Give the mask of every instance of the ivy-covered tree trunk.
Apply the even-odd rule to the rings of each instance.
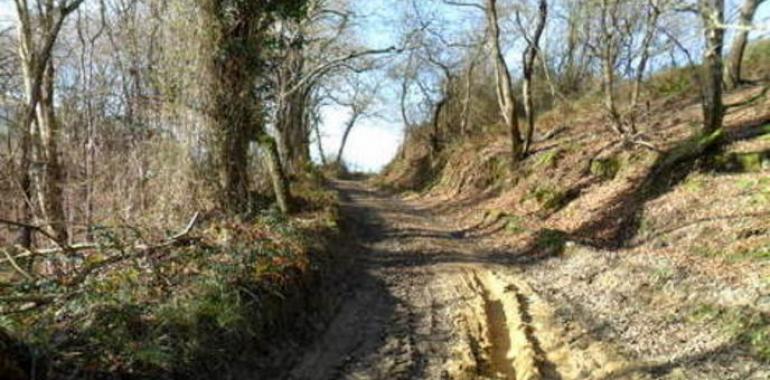
[[[207,78],[205,90],[208,94],[206,108],[208,123],[212,138],[212,150],[215,165],[218,171],[221,188],[219,199],[220,206],[228,212],[237,213],[245,211],[248,204],[248,145],[253,138],[257,123],[255,112],[257,98],[255,92],[256,80],[260,70],[260,18],[264,16],[259,2],[232,0],[198,0],[206,29],[206,42],[202,50],[206,57],[205,67]]]

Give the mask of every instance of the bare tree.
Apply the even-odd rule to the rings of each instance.
[[[530,36],[521,20],[520,12],[517,9],[516,18],[520,31],[526,42],[526,47],[522,55],[523,85],[522,90],[525,116],[527,121],[527,127],[523,151],[523,155],[528,154],[532,143],[535,127],[535,119],[533,101],[533,93],[532,84],[535,62],[540,49],[540,40],[546,25],[548,12],[548,5],[547,0],[540,0],[538,4],[537,20],[534,29],[534,33]]]
[[[741,67],[745,50],[748,42],[748,37],[754,16],[758,8],[766,0],[744,0],[739,12],[738,27],[730,47],[725,70],[726,74],[727,84],[730,88],[738,86],[742,83],[741,72]]]
[[[309,147],[311,128],[307,124],[308,114],[313,109],[311,95],[316,88],[321,85],[325,78],[341,70],[357,71],[366,69],[367,59],[379,55],[387,55],[399,51],[395,47],[377,48],[364,48],[355,43],[351,33],[352,19],[355,15],[348,7],[348,3],[326,0],[309,0],[306,7],[306,15],[300,19],[282,21],[279,26],[278,35],[284,48],[276,58],[277,64],[273,80],[277,88],[275,124],[277,128],[279,149],[287,173],[297,172],[310,163],[310,151]]]
[[[348,89],[340,96],[330,94],[329,98],[333,100],[337,105],[345,107],[349,109],[350,115],[344,126],[343,133],[338,151],[335,159],[337,164],[343,163],[343,155],[351,132],[357,123],[363,119],[372,116],[373,107],[375,104],[379,89],[379,85],[367,83],[360,78],[352,76],[347,76],[343,79],[347,84]]]
[[[460,134],[464,136],[468,134],[470,127],[469,125],[472,102],[472,98],[475,70],[479,63],[479,59],[483,50],[484,45],[480,43],[478,47],[469,58],[466,64],[466,69],[464,75],[464,97],[462,103],[460,126]]]
[[[45,164],[43,174],[37,177],[38,193],[44,217],[50,228],[52,236],[60,242],[66,242],[68,236],[62,197],[62,174],[58,159],[58,146],[59,130],[54,109],[55,72],[51,54],[66,17],[77,9],[83,0],[38,1],[31,6],[27,0],[15,0],[18,25],[19,55],[21,63],[25,92],[25,107],[20,125],[22,136],[21,178],[20,182],[24,195],[24,220],[30,222],[32,218],[32,201],[33,197],[30,161],[33,156]],[[31,244],[31,230],[23,227],[19,242],[28,248]]]
[[[511,76],[502,49],[500,25],[499,21],[497,5],[497,0],[487,0],[485,9],[490,33],[490,43],[492,47],[496,77],[496,89],[501,115],[510,133],[511,145],[511,155],[512,163],[516,164],[522,157],[523,150],[522,139],[519,128],[518,114],[516,104],[516,99],[513,93]]]
[[[721,129],[724,115],[724,106],[722,97],[723,75],[723,65],[722,58],[724,39],[724,0],[698,0],[699,11],[702,19],[705,42],[703,57],[702,101],[704,121],[703,130],[704,134],[711,134]]]
[[[642,83],[644,76],[651,53],[651,46],[656,35],[658,26],[658,22],[661,12],[660,0],[648,0],[647,2],[644,26],[644,34],[640,48],[641,52],[636,70],[632,92],[631,101],[631,106],[632,112],[638,105]]]

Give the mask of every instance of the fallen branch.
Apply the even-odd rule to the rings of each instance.
[[[92,273],[100,269],[122,261],[128,259],[139,257],[146,254],[151,251],[176,245],[180,243],[189,233],[192,229],[197,221],[200,214],[196,212],[183,230],[176,234],[169,237],[166,241],[152,245],[140,244],[133,247],[134,251],[132,254],[124,255],[119,255],[113,256],[96,263],[88,265],[68,281],[69,285],[77,284],[82,282]]]
[[[6,257],[6,259],[16,271],[29,281],[33,281],[34,277],[32,276],[18,265],[18,264],[7,250],[2,251]]]
[[[53,242],[63,250],[67,249],[66,245],[61,243],[58,239],[47,231],[43,227],[11,220],[5,219],[0,218],[0,224],[8,225],[20,228],[32,229],[40,233]]]
[[[177,244],[187,236],[196,224],[199,217],[200,213],[196,212],[184,229],[168,238],[164,241],[156,244],[136,244],[131,248],[138,253],[134,255],[122,255],[111,257],[100,262],[89,266],[86,275],[91,272],[97,269],[125,259],[138,256],[145,252],[152,250],[168,247]],[[82,243],[70,245],[66,247],[37,250],[31,250],[17,247],[25,252],[15,256],[11,256],[7,251],[3,251],[6,255],[6,259],[0,259],[0,264],[11,262],[12,266],[14,261],[23,258],[41,256],[45,257],[54,254],[67,252],[67,253],[87,251],[97,249],[113,249],[121,247],[117,244],[105,245],[97,243]]]

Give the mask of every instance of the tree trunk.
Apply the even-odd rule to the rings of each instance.
[[[738,25],[741,29],[736,31],[736,34],[731,44],[729,55],[727,60],[726,75],[727,84],[728,88],[733,88],[741,84],[741,67],[744,54],[747,45],[749,32],[755,13],[758,7],[765,0],[744,0],[739,13]]]
[[[255,81],[260,71],[260,37],[256,25],[261,15],[261,4],[246,2],[234,2],[231,7],[223,7],[218,0],[199,0],[208,38],[203,52],[206,61],[207,87],[208,98],[207,103],[208,126],[213,138],[212,150],[216,155],[215,164],[219,171],[221,186],[219,204],[225,211],[235,214],[245,212],[248,206],[248,151],[249,143],[255,135],[257,97],[254,92]]]
[[[607,0],[603,0],[601,6],[601,25],[603,36],[601,44],[602,76],[602,85],[604,97],[604,105],[610,119],[611,127],[617,134],[623,134],[624,132],[621,126],[621,119],[615,101],[615,74],[616,52],[616,38],[615,34],[619,31],[613,31],[610,26],[611,19],[613,11],[610,10],[610,5]]]
[[[33,191],[30,159],[37,144],[33,140],[32,127],[37,114],[38,124],[43,124],[44,143],[45,152],[53,161],[46,160],[46,173],[52,173],[49,183],[52,189],[43,194],[44,198],[58,198],[53,204],[47,202],[43,210],[52,213],[52,217],[57,219],[53,224],[58,226],[53,228],[58,240],[66,240],[66,221],[61,197],[55,194],[61,191],[61,172],[59,168],[56,145],[56,127],[50,123],[55,122],[53,112],[53,88],[54,84],[53,67],[50,61],[53,47],[57,39],[65,18],[82,4],[83,0],[61,1],[57,6],[52,2],[38,5],[39,26],[34,23],[32,11],[26,1],[15,1],[18,21],[18,46],[23,78],[26,103],[22,115],[22,121],[19,127],[23,134],[20,182],[24,198],[22,213],[28,223],[32,222],[33,211],[32,207]],[[22,228],[19,238],[20,243],[25,246],[30,246],[32,242],[32,233],[29,228]],[[46,101],[48,105],[40,105],[41,101]],[[41,38],[36,38],[35,32],[40,34]],[[47,87],[44,94],[43,86]]]
[[[21,155],[19,169],[19,181],[22,193],[21,212],[21,220],[28,223],[32,221],[34,217],[32,206],[32,200],[33,194],[30,173],[30,164],[31,136],[28,128],[20,130],[22,134],[21,149]],[[25,248],[31,248],[32,244],[32,229],[28,227],[22,227],[19,231],[19,235],[17,239],[18,244]]]
[[[270,174],[277,205],[282,213],[286,214],[290,212],[290,201],[291,197],[288,179],[281,163],[276,141],[271,137],[264,134],[258,138],[267,160],[268,168]]]
[[[523,56],[523,72],[524,76],[523,87],[523,97],[524,107],[527,123],[527,127],[523,151],[523,155],[528,155],[533,141],[535,126],[535,119],[533,101],[532,81],[534,70],[535,61],[538,55],[539,49],[539,43],[546,25],[547,15],[547,0],[540,0],[539,7],[538,20],[533,37],[527,41],[528,45]]]
[[[39,178],[41,205],[46,221],[53,236],[60,242],[66,243],[68,239],[66,219],[63,203],[63,177],[58,155],[58,140],[59,130],[54,108],[54,99],[55,73],[53,63],[49,62],[43,78],[41,96],[37,110],[37,122],[40,140],[39,145],[41,151],[39,155],[44,165],[43,173]]]
[[[522,157],[522,139],[519,128],[515,97],[512,90],[512,81],[502,50],[500,39],[500,31],[496,6],[497,0],[487,0],[487,6],[486,11],[491,34],[491,40],[495,62],[497,94],[501,115],[510,133],[511,143],[511,152],[512,164],[516,165]]]
[[[657,23],[660,13],[656,0],[648,0],[646,21],[645,26],[645,35],[642,41],[642,51],[636,71],[632,93],[631,104],[631,109],[635,110],[638,105],[641,89],[642,82],[649,58],[650,50],[650,46],[655,36],[655,33],[657,29]]]
[[[460,132],[461,136],[465,136],[469,133],[470,113],[472,98],[473,82],[473,78],[478,56],[483,49],[479,48],[475,55],[471,59],[465,74],[465,87],[464,96],[462,104],[460,127]]]
[[[324,149],[323,148],[323,144],[320,131],[320,126],[318,122],[314,122],[316,123],[313,123],[313,127],[316,137],[317,146],[319,153],[319,155],[322,165],[326,166],[328,164]]]
[[[440,117],[442,112],[445,106],[449,100],[449,96],[444,95],[441,99],[437,104],[434,110],[433,121],[433,130],[430,137],[430,141],[431,153],[434,154],[438,153],[441,147],[441,140]],[[449,94],[446,91],[452,91],[446,88],[444,94]]]
[[[532,89],[532,74],[531,73],[526,73],[523,81],[523,99],[524,109],[527,125],[523,150],[523,155],[527,155],[530,151],[533,140],[535,127],[535,120]]]
[[[339,149],[336,158],[336,163],[340,164],[344,161],[342,161],[344,150],[346,146],[350,133],[355,125],[356,122],[360,115],[356,110],[354,110],[350,120],[346,124]]]
[[[409,131],[412,129],[412,125],[409,119],[406,104],[406,100],[408,95],[409,87],[408,76],[404,76],[404,77],[401,83],[400,104],[400,110],[402,119],[404,123],[403,138],[399,155],[402,160],[406,158],[406,151]]]
[[[703,133],[710,134],[721,128],[724,115],[724,107],[722,99],[723,70],[722,57],[724,38],[724,30],[721,26],[724,21],[724,0],[700,0],[700,10],[703,21],[705,44],[703,61],[702,102],[704,120]]]
[[[311,86],[304,86],[291,92],[287,95],[283,94],[291,88],[303,74],[304,65],[304,57],[300,47],[292,43],[284,61],[278,71],[278,81],[281,93],[280,97],[277,127],[279,134],[279,149],[286,173],[294,173],[302,170],[310,162],[309,145],[309,130],[305,121],[307,99],[310,93]]]

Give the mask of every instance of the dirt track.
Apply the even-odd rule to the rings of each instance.
[[[584,339],[566,339],[562,327],[552,323],[551,309],[517,274],[517,267],[478,242],[464,236],[410,203],[373,191],[360,182],[338,182],[342,194],[345,215],[362,247],[356,259],[357,270],[348,277],[353,293],[347,296],[333,320],[315,343],[305,349],[288,377],[294,379],[598,379],[637,378],[631,367],[602,344]]]

